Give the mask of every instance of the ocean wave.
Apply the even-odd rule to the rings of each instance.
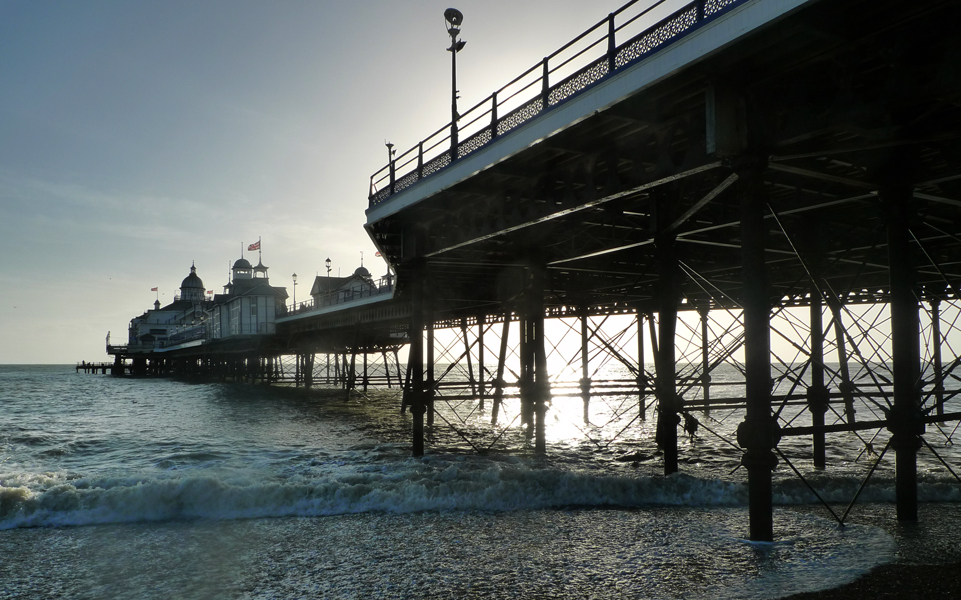
[[[619,507],[668,506],[707,507],[747,505],[747,489],[744,483],[699,478],[683,474],[661,477],[595,474],[536,467],[499,460],[469,461],[459,460],[407,460],[392,464],[345,468],[280,477],[275,472],[212,470],[152,473],[148,476],[82,476],[66,473],[0,475],[0,529],[195,519],[236,519],[297,516],[323,516],[370,512],[399,513],[466,510],[495,511],[530,510],[574,506]],[[849,502],[860,483],[853,479],[823,477],[813,482],[827,502]],[[776,484],[773,499],[780,504],[804,504],[818,501],[801,481],[791,480]],[[932,481],[920,483],[920,496],[923,501],[961,501],[960,486]],[[865,488],[860,501],[894,501],[893,481],[880,479]]]

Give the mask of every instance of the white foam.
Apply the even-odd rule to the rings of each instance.
[[[314,469],[281,476],[271,470],[231,469],[160,470],[139,476],[122,475],[81,477],[64,473],[21,474],[0,476],[0,528],[75,525],[203,518],[210,519],[335,515],[376,511],[398,513],[457,510],[510,511],[572,506],[623,507],[656,506],[745,506],[747,496],[745,484],[676,474],[669,477],[585,473],[496,459],[434,456],[426,460],[406,459],[391,462],[348,465],[325,464]],[[817,482],[828,501],[843,502],[852,499],[859,483],[855,480],[825,479]],[[801,504],[817,501],[801,483],[787,481],[775,487],[775,501],[782,504]],[[958,500],[958,486],[927,482],[921,486],[922,500]],[[862,501],[893,501],[893,486],[883,481],[862,493]]]

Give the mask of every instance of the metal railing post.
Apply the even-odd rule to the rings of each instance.
[[[542,83],[542,110],[547,110],[549,103],[549,72],[548,59],[546,56],[543,60]]]
[[[608,73],[613,73],[615,69],[616,43],[615,40],[615,15],[611,12],[608,18],[609,22],[608,33]]]
[[[389,163],[389,192],[392,196],[395,192],[395,160],[391,159]]]
[[[418,180],[423,179],[423,163],[424,165],[423,156],[423,140],[418,145],[418,155],[417,172],[417,176]]]
[[[491,119],[491,139],[493,140],[497,135],[498,124],[497,105],[497,92],[494,92],[491,97],[492,98]]]

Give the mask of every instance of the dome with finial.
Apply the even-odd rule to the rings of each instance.
[[[181,299],[192,301],[203,301],[205,288],[203,282],[196,272],[196,267],[192,263],[190,274],[183,280],[180,288],[181,292]]]
[[[369,278],[372,277],[370,273],[365,267],[361,266],[354,271],[354,275],[365,278]]]
[[[233,269],[248,269],[248,270],[252,268],[250,262],[243,258],[236,260],[233,266]]]

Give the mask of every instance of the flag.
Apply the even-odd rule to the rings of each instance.
[[[377,251],[376,253],[375,251],[375,256],[378,257],[382,257],[381,252]]]
[[[205,292],[209,295],[212,295],[214,292],[214,290],[208,290]]]
[[[158,287],[154,287],[149,291],[153,291],[155,292],[159,291],[159,289]]]
[[[258,242],[250,244],[247,249],[249,251],[259,250],[261,245],[261,243],[259,239]]]

